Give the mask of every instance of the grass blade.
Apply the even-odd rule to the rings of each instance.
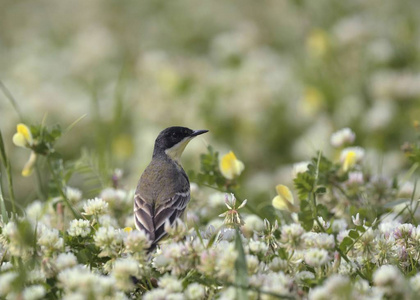
[[[14,109],[18,115],[21,120],[23,119],[22,115],[16,100],[11,93],[6,87],[2,81],[0,79],[0,88],[3,92],[6,97],[11,103]]]
[[[8,158],[6,154],[4,143],[1,131],[0,129],[0,159],[5,167],[7,176],[8,183],[9,197],[12,204],[12,210],[15,214],[16,213],[15,202],[15,197],[14,193],[12,176],[10,160]]]
[[[237,259],[235,263],[235,272],[236,270],[235,282],[237,286],[236,293],[237,299],[244,299],[244,300],[248,299],[247,290],[242,287],[248,287],[248,275],[246,259],[244,249],[242,243],[241,237],[238,229],[236,229],[236,233],[235,246],[238,255]]]
[[[3,191],[0,183],[0,207],[1,211],[2,219],[4,223],[8,223],[9,219],[8,218],[8,213],[6,209],[4,200],[3,195]],[[0,182],[1,180],[1,172],[0,174]]]

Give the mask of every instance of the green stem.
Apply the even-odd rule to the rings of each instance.
[[[73,215],[76,219],[80,219],[81,217],[80,213],[75,210],[71,204],[63,190],[63,187],[59,179],[58,178],[58,174],[57,174],[52,166],[50,157],[47,157],[47,163],[50,171],[53,177],[59,191],[60,195],[73,214]]]
[[[35,166],[36,177],[38,185],[37,188],[38,197],[39,196],[41,200],[45,201],[47,198],[47,197],[43,189],[43,186],[41,178],[41,174],[39,170],[38,163],[39,165],[38,159]]]

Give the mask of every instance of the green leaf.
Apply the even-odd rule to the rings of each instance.
[[[294,180],[294,185],[298,193],[299,199],[303,200],[307,198],[309,193],[311,193],[313,189],[313,186],[315,182],[315,177],[308,172],[303,172],[305,173],[298,173],[298,174]]]
[[[339,247],[343,252],[346,252],[347,248],[353,244],[353,240],[351,238],[347,237],[346,236],[340,244]]]
[[[359,233],[355,230],[350,230],[349,232],[349,236],[354,239],[357,239],[359,237]]]
[[[244,249],[242,243],[241,237],[238,229],[236,229],[236,233],[235,246],[237,253],[238,251],[238,256],[235,263],[235,272],[236,270],[235,282],[238,287],[236,293],[237,299],[248,299],[247,291],[241,287],[248,287],[248,275],[246,259]]]
[[[356,226],[356,230],[360,232],[365,232],[366,230],[366,228],[364,226],[360,225],[361,226]]]
[[[321,186],[317,188],[315,192],[317,194],[325,194],[327,190],[326,191],[326,187],[322,186]]]
[[[321,204],[318,204],[317,207],[318,216],[324,217],[322,218],[325,220],[329,219],[330,213],[328,209],[325,205]]]

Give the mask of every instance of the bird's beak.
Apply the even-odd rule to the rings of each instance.
[[[190,137],[194,137],[205,133],[209,131],[207,130],[195,130],[190,136]]]

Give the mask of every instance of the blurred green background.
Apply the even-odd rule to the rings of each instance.
[[[330,133],[344,127],[351,127],[357,134],[356,144],[368,149],[368,164],[392,175],[406,165],[400,147],[405,141],[414,139],[413,123],[420,115],[420,2],[412,0],[388,1],[337,1],[331,0],[309,1],[76,1],[2,0],[0,4],[0,79],[18,102],[23,118],[19,117],[4,93],[0,95],[0,124],[14,168],[16,193],[23,204],[36,198],[34,176],[25,179],[19,174],[30,153],[12,145],[11,138],[19,121],[29,124],[40,124],[44,118],[47,125],[60,123],[63,129],[82,116],[86,115],[56,146],[66,159],[78,159],[84,149],[89,149],[110,171],[117,167],[124,170],[123,184],[134,189],[138,178],[150,159],[155,138],[162,129],[175,124],[197,129],[210,129],[209,133],[192,142],[184,152],[184,169],[199,169],[198,158],[209,144],[223,155],[232,149],[247,168],[241,178],[244,198],[271,201],[276,183],[291,183],[291,163],[309,159],[319,148],[327,154],[335,155],[329,143]],[[75,178],[74,185],[83,189],[83,182]]]

